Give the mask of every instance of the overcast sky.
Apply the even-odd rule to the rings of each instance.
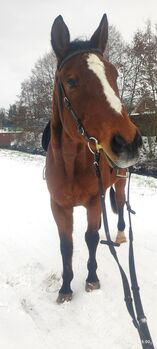
[[[149,17],[153,23],[157,22],[157,0],[0,0],[0,92],[0,107],[6,107],[15,102],[17,96],[20,92],[20,85],[23,80],[29,76],[32,68],[37,59],[50,50],[50,32],[53,21],[57,15],[61,14],[70,30],[72,38],[83,36],[90,37],[100,22],[103,13],[107,13],[108,19],[110,24],[114,24],[122,34],[126,40],[130,40],[137,28],[142,28]]]

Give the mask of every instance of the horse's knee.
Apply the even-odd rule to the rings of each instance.
[[[57,225],[59,233],[61,233],[60,232],[65,234],[67,233],[68,235],[72,234],[73,226],[73,208],[70,208],[62,207],[55,202],[51,199],[51,211],[52,209],[53,216]]]
[[[96,232],[100,229],[101,215],[100,200],[98,196],[96,196],[91,199],[86,208],[87,208],[87,213],[88,227],[87,231],[92,232]]]

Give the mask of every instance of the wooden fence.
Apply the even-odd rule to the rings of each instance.
[[[21,132],[5,132],[7,131],[3,132],[1,130],[0,135],[0,147],[7,147],[9,146],[20,138],[21,134]]]

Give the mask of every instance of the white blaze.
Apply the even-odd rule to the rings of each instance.
[[[121,101],[120,100],[116,95],[114,91],[110,85],[108,81],[106,76],[105,69],[103,62],[98,58],[98,56],[92,53],[91,53],[87,59],[88,68],[93,71],[100,81],[103,89],[104,95],[105,93],[106,98],[112,109],[114,109],[117,113],[121,113],[122,107]]]

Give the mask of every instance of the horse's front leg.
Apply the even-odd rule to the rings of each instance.
[[[89,253],[89,257],[87,265],[88,271],[88,275],[86,281],[86,291],[89,292],[93,290],[101,288],[100,287],[100,283],[96,272],[97,268],[96,255],[97,246],[99,241],[99,236],[98,231],[100,227],[101,212],[100,207],[99,199],[98,197],[91,199],[87,206],[87,212],[88,226],[87,230],[85,234],[85,241],[86,241]]]
[[[124,231],[125,229],[124,212],[124,207],[126,200],[125,191],[126,179],[120,179],[115,185],[115,193],[117,206],[118,216],[118,221],[117,228],[118,226],[118,231],[116,239],[116,242],[121,244],[127,241],[126,238]]]
[[[72,234],[73,226],[73,209],[71,208],[64,208],[60,206],[57,204],[52,200],[51,202],[51,206],[54,218],[58,227],[59,234],[60,238],[60,249],[62,257],[63,267],[63,276],[62,274],[63,281],[61,289],[59,290],[59,294],[57,299],[57,303],[62,303],[66,301],[71,301],[72,297],[71,282],[73,278],[72,262],[73,246]]]

